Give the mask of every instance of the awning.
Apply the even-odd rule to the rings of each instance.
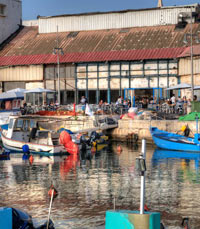
[[[191,88],[191,85],[185,83],[181,83],[179,84],[168,88],[165,90],[172,90],[185,89]]]

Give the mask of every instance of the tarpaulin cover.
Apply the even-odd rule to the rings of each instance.
[[[178,119],[181,121],[192,121],[196,120],[197,115],[199,120],[200,118],[200,113],[198,112],[192,112],[184,116],[182,116]]]
[[[62,131],[59,138],[60,142],[60,144],[64,145],[64,146],[68,153],[73,154],[77,154],[79,153],[79,149],[77,144],[73,142],[70,134],[66,131]]]

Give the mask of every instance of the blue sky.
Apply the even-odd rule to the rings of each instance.
[[[38,15],[43,16],[50,16],[64,14],[72,14],[90,12],[94,12],[101,11],[99,12],[108,11],[115,11],[127,9],[131,9],[150,8],[157,6],[158,0],[22,0],[22,12],[23,20],[29,20],[36,19]],[[163,0],[164,6],[183,5],[198,3],[200,3],[200,1],[196,0]]]

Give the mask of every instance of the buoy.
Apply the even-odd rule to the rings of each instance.
[[[117,152],[120,153],[122,152],[122,148],[119,144],[117,147]]]
[[[32,164],[34,160],[33,156],[31,154],[29,157],[29,162],[32,166]]]
[[[54,199],[58,194],[58,192],[55,188],[53,184],[50,186],[50,188],[48,192],[49,197],[53,196],[52,195],[53,190],[54,190],[53,197]]]

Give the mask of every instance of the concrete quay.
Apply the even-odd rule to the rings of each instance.
[[[158,127],[159,129],[171,132],[176,133],[181,130],[181,126],[189,124],[188,125],[191,130],[191,136],[193,136],[192,132],[193,133],[196,133],[196,121],[188,121],[168,120],[137,120],[126,119],[122,120],[118,120],[118,128],[112,129],[113,130],[108,130],[107,133],[108,134],[115,140],[126,141],[127,139],[128,134],[134,133],[138,135],[139,141],[141,141],[142,137],[146,139],[148,143],[153,143],[153,141],[149,130],[150,126]]]

